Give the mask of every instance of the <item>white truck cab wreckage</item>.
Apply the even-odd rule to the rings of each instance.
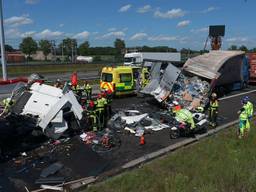
[[[69,127],[71,122],[76,125],[80,126],[80,121],[83,117],[83,110],[81,106],[78,102],[73,92],[66,87],[63,88],[63,90],[49,85],[37,83],[33,83],[29,89],[21,92],[19,96],[15,99],[14,104],[11,109],[11,113],[32,118],[35,120],[35,127],[40,128],[43,133],[47,136],[55,139],[59,138]]]

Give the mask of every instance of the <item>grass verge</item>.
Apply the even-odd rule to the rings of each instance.
[[[189,192],[193,191],[198,192],[207,192],[248,191],[256,191],[256,134],[255,126],[253,124],[249,137],[245,140],[240,140],[236,138],[236,126],[203,140],[197,144],[188,146],[165,156],[163,158],[157,159],[138,168],[109,179],[104,182],[89,186],[85,191],[94,192],[100,191],[103,192],[120,191],[118,192],[138,191],[142,192],[145,191],[149,192],[162,191]]]
[[[83,72],[93,71],[97,71],[101,70],[102,67],[107,66],[103,64],[55,64],[53,65],[34,65],[36,66],[31,65],[25,66],[26,65],[20,66],[7,66],[7,69],[8,75],[12,76],[16,76],[29,75],[33,73],[45,74],[52,73],[61,73],[78,71]],[[2,75],[2,71],[1,69],[0,75]]]

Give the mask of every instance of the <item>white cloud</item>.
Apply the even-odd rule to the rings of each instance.
[[[35,4],[39,3],[40,0],[26,0],[25,3],[28,4]]]
[[[110,28],[107,30],[111,32],[112,31],[116,31],[117,29],[113,27],[111,28]]]
[[[218,10],[218,9],[219,8],[213,6],[209,7],[206,9],[200,12],[204,13],[208,13],[213,11]]]
[[[170,19],[182,17],[187,13],[185,11],[179,8],[177,9],[168,10],[167,12],[162,12],[158,10],[155,11],[154,16],[156,17]]]
[[[5,33],[6,39],[17,39],[26,37],[30,37],[31,35],[31,37],[37,33],[34,31],[28,31],[23,33],[21,32],[16,28],[11,28],[13,29],[8,29]]]
[[[119,10],[119,12],[126,12],[133,6],[130,4],[129,4],[122,6]]]
[[[122,31],[112,31],[114,32],[110,32],[105,34],[101,36],[96,38],[97,39],[108,39],[115,38],[119,38],[123,39],[125,35],[126,34]]]
[[[145,13],[150,11],[151,10],[151,6],[150,5],[146,5],[142,7],[137,10],[138,13]]]
[[[5,33],[6,39],[13,39],[20,38],[21,34],[21,32],[17,29],[9,29],[8,31],[7,29]]]
[[[152,36],[148,38],[148,40],[153,41],[174,41],[178,39],[177,37],[173,36],[157,35],[159,36]]]
[[[127,31],[128,29],[128,27],[126,27],[121,30],[123,31]]]
[[[190,21],[189,20],[185,20],[180,22],[177,24],[177,27],[181,28],[184,27],[188,26],[190,23]]]
[[[83,32],[75,34],[73,37],[73,38],[78,39],[88,39],[90,33],[87,31],[83,31]]]
[[[27,16],[29,15],[25,15],[23,16],[19,16],[21,17],[15,16],[11,17],[4,20],[4,22],[5,24],[10,26],[15,27],[22,25],[32,24],[33,22],[34,21]]]
[[[130,36],[130,40],[142,40],[148,37],[149,36],[145,33],[138,33],[134,34],[131,38]]]
[[[60,37],[65,33],[58,31],[52,31],[48,29],[46,29],[40,32],[35,34],[35,37],[39,39],[43,39],[56,38]]]
[[[246,37],[234,37],[226,39],[227,42],[234,43],[240,43],[247,42],[250,40]]]
[[[209,28],[207,27],[202,27],[204,28],[195,29],[191,29],[190,32],[195,33],[204,33],[209,31]]]
[[[35,35],[36,33],[36,31],[28,31],[21,34],[22,39],[23,38],[26,37],[31,37]]]
[[[181,44],[185,44],[188,43],[189,38],[187,37],[180,37],[179,40],[180,45]]]

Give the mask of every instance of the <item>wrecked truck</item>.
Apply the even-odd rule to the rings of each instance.
[[[217,92],[218,95],[223,95],[231,91],[243,89],[248,86],[250,76],[249,71],[250,67],[246,56],[244,51],[225,51],[220,50],[216,51],[211,51],[208,53],[201,55],[188,59],[184,65],[183,70],[185,72],[198,77],[207,81],[211,84],[211,91]]]
[[[15,90],[11,97],[14,103],[9,110],[8,114],[0,120],[0,147],[7,142],[12,138],[22,139],[30,134],[38,135],[41,134],[53,139],[57,139],[63,135],[66,132],[70,130],[76,130],[80,129],[85,125],[82,123],[83,119],[83,108],[78,102],[73,92],[69,89],[67,84],[63,89],[57,88],[49,85],[37,83],[33,83],[29,88],[27,85],[21,86],[19,89]]]
[[[211,52],[189,59],[186,62],[182,69],[178,68],[171,64],[169,64],[165,67],[159,63],[154,63],[151,69],[150,78],[150,83],[140,92],[142,93],[151,95],[166,108],[170,110],[174,107],[174,101],[180,105],[181,107],[189,110],[195,115],[194,111],[199,107],[206,109],[209,103],[209,97],[213,91],[218,93],[219,97],[229,91],[242,89],[247,85],[249,78],[248,62],[246,60],[244,51],[211,51]],[[171,130],[171,138],[178,137],[188,130],[183,127],[175,124]],[[207,117],[204,117],[201,122],[200,127],[205,130],[207,122]]]
[[[149,94],[155,97],[160,103],[171,98],[171,100],[178,100],[182,106],[190,110],[200,106],[206,106],[208,103],[208,98],[212,91],[216,92],[219,96],[223,95],[229,91],[235,90],[239,90],[247,86],[249,79],[249,66],[243,51],[216,51],[211,51],[208,53],[188,59],[181,70],[170,63],[163,71],[161,64],[156,63],[152,66],[150,74],[150,82],[141,92],[145,94]]]

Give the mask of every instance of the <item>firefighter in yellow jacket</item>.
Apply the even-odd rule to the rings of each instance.
[[[216,127],[217,126],[217,122],[218,112],[219,105],[217,97],[217,94],[216,93],[212,93],[210,100],[209,113],[209,122],[212,127]]]

